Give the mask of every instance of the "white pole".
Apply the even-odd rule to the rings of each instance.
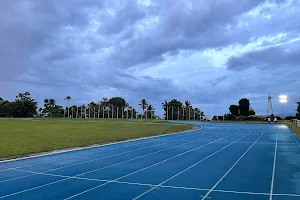
[[[96,106],[94,106],[94,118],[96,118],[96,115],[95,117],[96,113]]]
[[[133,109],[131,109],[131,119],[133,119]]]
[[[119,107],[117,107],[117,120],[119,116],[118,115]]]
[[[98,118],[100,118],[100,103],[98,106]]]
[[[103,120],[105,117],[104,114],[105,116],[104,108],[106,107],[102,106],[102,116]]]
[[[123,116],[124,114],[124,107],[122,107],[122,119],[125,117]]]
[[[166,116],[167,120],[169,119],[168,114],[168,105],[167,108],[167,112]]]
[[[74,111],[74,107],[72,105],[72,117],[73,119]]]
[[[112,105],[112,120],[114,117],[114,107]]]
[[[200,121],[202,121],[202,117],[201,110],[200,111]]]
[[[76,117],[77,120],[78,117],[78,107],[77,105]]]
[[[89,117],[90,119],[90,115],[91,107],[90,104],[88,108],[89,110]]]

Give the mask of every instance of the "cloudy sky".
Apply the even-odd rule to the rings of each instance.
[[[77,105],[93,101],[97,102],[104,97],[120,96],[126,98],[129,103],[136,107],[140,99],[145,98],[156,107],[157,114],[162,114],[161,102],[175,98],[182,101],[187,100],[210,116],[228,112],[229,104],[236,104],[241,97],[250,98],[251,106],[259,114],[266,114],[268,94],[272,94],[274,113],[281,113],[281,107],[278,101],[278,96],[283,93],[288,95],[289,101],[285,106],[285,112],[295,114],[296,101],[300,98],[300,0],[294,0],[92,0],[0,0],[0,97],[13,100],[17,93],[28,91],[40,102],[45,98],[55,98],[59,104],[63,104],[65,95],[71,95],[73,104]]]

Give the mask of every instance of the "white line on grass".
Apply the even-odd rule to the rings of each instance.
[[[272,200],[273,189],[274,185],[274,181],[276,166],[276,161],[277,151],[277,147],[278,135],[276,132],[276,142],[274,152],[274,159],[273,166],[272,177],[270,191],[270,198],[268,199]]]
[[[200,127],[197,129],[184,131],[176,133],[172,133],[163,135],[159,135],[155,136],[144,137],[133,139],[117,142],[113,142],[105,144],[89,146],[90,147],[80,147],[75,149],[63,150],[57,151],[55,152],[45,153],[37,155],[27,156],[27,157],[11,159],[0,161],[0,164],[3,163],[11,162],[28,159],[34,158],[47,156],[64,153],[68,152],[79,151],[93,148],[97,148],[101,147],[106,146],[117,144],[133,142],[133,141],[137,141],[154,138],[164,137],[174,135],[191,132],[195,132],[202,129],[202,126],[200,125],[194,125]]]
[[[3,198],[10,197],[8,196],[13,196],[18,194],[23,193],[34,190],[44,187],[55,184],[61,182],[71,179],[73,178],[71,177],[70,177],[60,180],[52,182],[42,185],[28,189],[17,192],[10,194],[0,197],[0,199]],[[228,137],[234,134],[235,133],[231,134],[228,136],[222,137],[224,138]],[[115,181],[110,181],[107,183],[113,182]],[[84,172],[87,173],[89,172]]]
[[[63,167],[53,168],[45,171],[43,172],[55,171],[59,169],[61,169],[76,166],[82,164],[84,164],[90,162],[101,160],[103,159],[112,157],[125,154],[128,153],[137,151],[145,149],[152,147],[157,146],[164,144],[173,143],[171,142],[179,141],[193,137],[196,137],[194,136],[190,136],[183,139],[183,138],[176,140],[174,140],[167,142],[162,143],[149,146],[136,149],[115,154],[102,157],[94,159],[93,159],[86,161],[76,163],[69,165],[61,166]],[[6,182],[23,178],[31,176],[33,176],[33,174],[29,175],[26,175],[18,177],[8,179],[0,181],[0,183],[5,182]],[[191,143],[200,140],[205,139],[209,137],[211,137],[211,134],[210,136],[198,139],[187,143]],[[6,170],[11,170],[16,169],[18,168],[9,168]]]
[[[235,143],[237,141],[247,136],[247,135],[244,136],[236,140],[230,144],[225,146],[226,147],[224,147],[213,153],[201,160],[195,163],[189,167],[176,174],[168,179],[162,182],[157,186],[145,192],[138,196],[133,199],[134,200],[138,199],[143,196],[160,186],[167,182],[183,173],[188,170],[192,168],[202,162],[213,156],[223,150]]]
[[[220,178],[217,182],[206,194],[202,199],[202,200],[206,199],[209,195],[219,184],[231,171],[239,162],[248,152],[256,143],[263,135],[262,133],[259,138],[258,136],[258,139],[253,142],[251,146],[242,154],[239,158],[226,173]]]

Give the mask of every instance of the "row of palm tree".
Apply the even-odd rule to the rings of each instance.
[[[147,100],[146,99],[142,99],[139,104],[139,105],[143,112],[143,114],[141,114],[141,118],[145,117],[144,118],[146,119],[155,117],[154,112],[155,110],[153,106],[148,104]],[[102,105],[103,109],[104,109],[109,112],[112,108],[110,106],[109,101],[107,98],[103,98],[98,104],[98,105]],[[130,114],[132,118],[134,113],[137,114],[134,108],[132,107],[127,103],[124,104],[126,105],[119,109],[122,109],[122,113],[123,113],[123,109],[126,109],[126,111],[127,116],[129,112],[131,109],[131,113]],[[67,116],[70,116],[69,103],[70,100],[71,102],[71,98],[70,96],[66,96],[65,100],[67,104]],[[94,108],[94,110],[97,106],[97,104],[93,102],[87,105],[87,106],[89,114],[88,116],[90,117],[91,113],[90,114],[91,110],[90,108]],[[73,107],[72,105],[72,111],[74,108]],[[94,111],[94,116],[95,114],[95,109]],[[48,100],[44,100],[47,101],[48,104]],[[54,99],[54,103],[55,105],[55,101]],[[119,107],[115,108],[118,109]],[[100,111],[100,106],[99,109]],[[65,108],[64,111],[65,112]],[[64,114],[65,117],[65,113]],[[73,117],[73,114],[72,115]]]
[[[146,99],[143,99],[141,100],[139,105],[143,112],[144,118],[148,119],[147,118],[149,117],[148,114],[150,115],[150,118],[152,118],[154,114],[154,110],[155,110],[153,106],[152,105],[148,105],[148,103]],[[142,118],[142,115],[141,116]]]

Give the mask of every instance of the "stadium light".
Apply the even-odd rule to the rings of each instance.
[[[287,95],[280,95],[279,98],[279,100],[282,105],[282,121],[284,119],[283,110],[283,104],[287,103]]]

